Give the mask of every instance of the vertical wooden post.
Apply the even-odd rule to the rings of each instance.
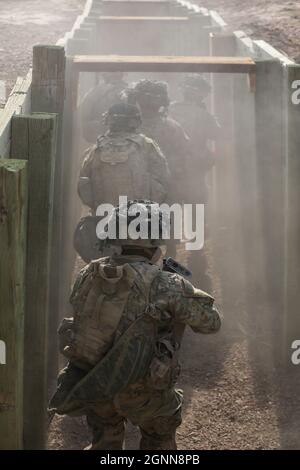
[[[221,126],[220,135],[216,145],[217,160],[213,176],[213,202],[210,212],[215,234],[215,256],[222,261],[217,264],[226,291],[227,307],[227,317],[229,322],[236,326],[237,318],[231,314],[233,310],[230,303],[238,291],[240,299],[244,300],[245,284],[245,265],[243,255],[243,241],[241,232],[242,222],[242,216],[240,202],[240,191],[237,159],[242,157],[236,153],[236,143],[238,137],[235,132],[235,122],[234,79],[232,75],[212,74],[213,97],[212,102],[213,111]],[[210,51],[212,56],[236,56],[236,43],[234,34],[226,33],[210,33]],[[230,279],[231,283],[226,283],[226,279]],[[224,228],[220,232],[220,227]]]
[[[69,296],[76,253],[73,246],[73,237],[75,228],[77,223],[80,218],[81,205],[77,193],[77,184],[80,166],[80,148],[79,137],[77,129],[77,99],[78,83],[76,75],[72,69],[72,58],[68,58],[66,64],[66,95],[63,130],[63,152],[64,158],[63,177],[64,181],[63,190],[63,231],[62,236],[63,258],[61,285],[60,310],[64,315],[68,315],[69,307]]]
[[[245,307],[241,323],[244,329],[254,338],[263,331],[266,337],[265,344],[272,344],[272,340],[269,336],[269,320],[266,307],[263,316],[258,309],[253,310],[253,298],[254,292],[258,305],[266,305],[268,297],[267,293],[265,245],[265,240],[263,236],[262,205],[260,198],[261,183],[258,179],[258,174],[260,170],[262,155],[257,159],[256,135],[257,101],[254,88],[250,83],[255,83],[254,76],[249,81],[249,76],[236,74],[233,78],[233,102],[234,108],[233,112],[234,124],[234,151],[235,157],[234,166],[236,182],[235,195],[238,207],[234,236],[239,235],[240,251],[238,258],[240,262],[240,270],[244,276],[244,284],[240,286]],[[250,357],[255,357],[263,372],[265,365],[264,357],[272,362],[272,353],[270,348],[261,347],[259,357],[256,345],[249,344],[249,351]],[[237,55],[249,55],[250,51],[242,47],[239,39],[237,39]]]
[[[256,133],[257,189],[259,205],[261,210],[263,250],[266,269],[264,285],[266,289],[266,297],[271,315],[264,315],[265,325],[260,326],[271,333],[272,337],[268,339],[271,344],[278,345],[282,338],[283,318],[283,307],[284,291],[283,287],[284,275],[284,159],[285,152],[284,137],[284,106],[283,91],[284,87],[283,76],[283,67],[278,59],[257,62],[256,89],[255,97],[256,101]],[[274,348],[273,359],[280,355],[280,348]]]
[[[54,186],[53,219],[53,227],[51,257],[51,272],[49,300],[49,356],[50,360],[48,370],[50,384],[54,384],[57,375],[58,367],[58,355],[57,332],[59,320],[59,301],[60,278],[62,258],[62,249],[61,245],[62,233],[62,210],[63,200],[62,196],[63,188],[62,170],[63,172],[62,145],[62,127],[64,103],[65,91],[65,52],[63,47],[57,46],[38,45],[33,48],[33,64],[31,98],[31,111],[35,112],[58,113],[57,153],[55,169]]]
[[[296,94],[295,82],[300,80],[300,65],[288,65],[286,69],[287,94],[285,96],[287,103],[287,152],[285,164],[286,174],[286,178],[285,185],[286,189],[285,196],[286,200],[285,209],[285,254],[284,258],[285,262],[284,303],[284,346],[283,357],[290,365],[291,349],[291,345],[293,341],[300,338],[300,318],[299,314],[300,292],[299,286],[300,274],[300,217],[299,212],[300,190],[299,186],[300,176],[300,160],[299,156],[300,142],[300,112],[299,93]]]
[[[23,448],[23,356],[24,334],[25,284],[26,231],[27,213],[27,161],[0,159],[0,281],[0,339],[5,346],[5,364],[0,364],[0,450],[18,450]]]
[[[28,173],[29,182],[28,231],[26,275],[25,343],[24,354],[24,445],[25,449],[42,449],[45,445],[45,436],[47,393],[47,351],[48,329],[49,286],[50,276],[50,254],[52,227],[52,212],[56,145],[57,115],[41,114],[26,116],[15,116],[12,121],[12,155],[29,160]]]
[[[65,93],[65,55],[64,48],[60,46],[37,45],[33,47],[33,68],[32,75],[31,110],[33,112],[62,113]]]

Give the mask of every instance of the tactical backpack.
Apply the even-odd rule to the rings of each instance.
[[[99,138],[96,147],[94,147],[90,156],[91,162],[91,167],[90,178],[95,208],[101,203],[119,204],[119,195],[127,196],[128,199],[139,199],[146,198],[150,199],[151,183],[149,175],[147,154],[146,154],[142,135],[126,135],[110,136],[109,134]]]

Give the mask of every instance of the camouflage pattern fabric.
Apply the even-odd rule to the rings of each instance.
[[[87,151],[80,174],[78,191],[83,203],[89,206],[94,212],[99,204],[103,203],[118,204],[120,195],[126,196],[130,199],[147,199],[154,200],[159,203],[163,202],[166,198],[169,174],[166,160],[157,144],[150,139],[140,134],[121,132],[116,133],[110,132],[98,139],[98,143]]]
[[[190,141],[191,155],[188,172],[189,176],[190,198],[190,202],[195,203],[205,203],[207,200],[207,189],[206,174],[211,170],[215,163],[215,157],[208,147],[208,142],[217,140],[220,131],[220,127],[214,116],[208,110],[204,103],[181,101],[172,103],[170,107],[170,115],[182,125],[188,134]]]
[[[150,317],[156,326],[152,333],[155,346],[147,360],[149,365],[144,371],[143,376],[128,383],[128,371],[123,367],[115,369],[115,357],[110,364],[109,373],[119,381],[128,384],[124,387],[109,388],[115,392],[107,401],[103,396],[97,397],[93,390],[87,390],[87,400],[82,394],[77,405],[79,413],[84,408],[93,430],[93,444],[91,448],[100,449],[122,449],[124,434],[124,420],[128,419],[140,427],[142,435],[141,449],[176,449],[175,432],[181,421],[180,413],[182,402],[182,393],[174,388],[179,372],[177,354],[184,327],[189,326],[197,333],[211,334],[220,329],[220,317],[214,306],[214,299],[208,294],[196,288],[189,282],[177,274],[162,271],[145,258],[137,256],[119,256],[95,261],[81,272],[75,283],[71,297],[71,303],[74,309],[74,321],[78,317],[80,329],[80,317],[86,315],[96,329],[99,322],[98,335],[105,342],[105,332],[109,330],[107,343],[111,345],[103,360],[109,361],[111,351],[120,344],[133,324],[146,316]],[[103,289],[95,286],[95,272],[105,272],[107,278],[115,276],[120,267],[124,273],[135,271],[127,284],[129,292],[123,307],[121,316],[117,315],[119,321],[113,321],[114,333],[109,310],[104,315],[97,297],[97,292],[102,296]],[[82,368],[78,357],[73,378],[64,372],[68,379],[65,384],[60,378],[59,390],[60,396],[51,401],[59,408],[59,399],[66,397],[73,388],[76,381],[77,368]],[[86,364],[86,357],[90,357],[91,342],[87,339],[81,343],[82,362]],[[93,370],[91,366],[86,368],[83,380]],[[76,400],[69,407],[70,412],[74,413],[76,409]],[[170,379],[170,383],[160,380],[163,374]],[[118,294],[115,290],[109,290],[112,299]],[[176,325],[180,325],[181,333],[176,335]],[[104,353],[99,351],[99,366]],[[169,374],[168,368],[174,368],[175,373]],[[74,369],[72,358],[69,367]],[[99,278],[97,282],[101,284],[104,280]],[[146,331],[145,336],[149,337],[150,333]],[[87,352],[83,351],[86,344]],[[104,384],[107,377],[103,377]],[[75,387],[80,383],[80,378]]]
[[[166,116],[159,114],[150,118],[143,117],[142,125],[140,131],[152,139],[157,142],[167,160],[170,172],[170,182],[168,194],[168,202],[172,203],[176,202],[180,203],[185,199],[187,190],[183,183],[187,180],[190,150],[190,143],[188,137],[178,122]]]

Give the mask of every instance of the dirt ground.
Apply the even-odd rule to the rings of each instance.
[[[291,1],[286,0],[204,0],[196,2],[208,8],[218,11],[228,24],[230,29],[237,30],[243,30],[254,39],[263,39],[298,62],[300,62],[300,4],[298,0]]]
[[[223,331],[215,337],[200,337],[189,333],[185,339],[182,351],[183,370],[179,385],[185,392],[183,423],[178,432],[178,449],[259,449],[300,448],[300,406],[296,391],[300,385],[293,368],[288,376],[283,375],[269,353],[264,364],[261,359],[264,346],[243,332],[242,328],[232,329],[232,322],[226,322],[226,316],[238,317],[246,307],[237,302],[226,288],[230,282],[223,270],[219,271],[210,252],[210,269],[212,280],[212,291],[222,309],[225,319]],[[55,43],[71,26],[84,5],[85,0],[25,0],[0,0],[0,80],[5,80],[10,90],[17,76],[26,74],[31,63],[31,48],[36,43]],[[204,0],[201,5],[218,10],[230,24],[233,29],[242,29],[254,38],[266,40],[294,58],[300,58],[300,15],[299,2],[293,1],[259,0]],[[55,417],[50,428],[48,449],[79,449],[88,444],[90,436],[84,418]],[[138,431],[129,425],[127,448],[137,448]]]
[[[37,0],[0,0],[0,80],[6,80],[8,94],[16,80],[17,76],[24,76],[28,71],[32,61],[32,47],[36,44],[55,44],[66,32],[70,30],[77,16],[81,13],[86,0],[49,0],[45,1]]]

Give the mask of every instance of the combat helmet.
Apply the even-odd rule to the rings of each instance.
[[[123,82],[125,75],[125,73],[120,71],[117,71],[113,72],[102,72],[101,75],[102,79],[105,83],[109,83],[113,84],[121,82]]]
[[[168,84],[163,81],[143,79],[136,83],[133,87],[129,89],[127,94],[128,102],[133,103],[137,103],[141,98],[146,99],[148,98],[148,101],[155,102],[162,107],[168,107],[169,103],[170,103],[168,89]]]
[[[111,245],[124,247],[157,248],[166,244],[165,238],[168,236],[170,223],[168,218],[161,209],[158,203],[148,200],[130,200],[125,203],[115,207],[106,224],[103,231],[97,234],[100,244],[100,248]]]
[[[123,130],[133,131],[137,129],[141,124],[141,115],[139,110],[136,106],[123,102],[112,105],[109,109],[104,115],[104,122],[107,127],[112,131]]]
[[[196,74],[188,74],[190,75],[186,75],[181,83],[181,88],[185,91],[192,91],[206,96],[210,93],[211,89],[211,85],[210,84],[203,76],[204,75]]]

